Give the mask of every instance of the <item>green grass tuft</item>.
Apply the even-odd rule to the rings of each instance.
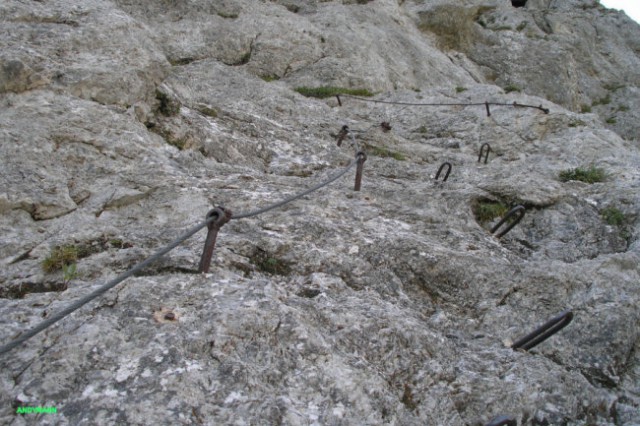
[[[562,182],[565,182],[573,180],[580,181],[592,184],[598,182],[603,182],[606,178],[606,174],[604,170],[596,167],[592,165],[588,168],[580,168],[571,169],[560,172],[559,177]]]
[[[199,104],[197,105],[196,106],[196,110],[202,114],[209,117],[216,118],[217,118],[218,114],[218,112],[216,109],[204,104]]]
[[[47,273],[53,273],[67,268],[78,260],[79,256],[79,248],[73,245],[66,245],[64,246],[58,246],[53,249],[49,255],[42,263],[43,270]]]
[[[506,93],[517,92],[521,92],[521,88],[515,85],[511,84],[508,84],[504,89]]]
[[[589,105],[583,104],[581,107],[581,113],[591,113],[592,111],[592,107]]]
[[[257,267],[257,269],[268,274],[285,276],[291,274],[291,267],[289,263],[283,259],[279,258],[276,254],[267,252],[261,249],[257,249],[251,258],[251,262]]]
[[[358,96],[370,97],[374,95],[373,93],[366,89],[352,89],[337,87],[327,86],[311,88],[313,87],[298,87],[294,89],[294,90],[302,95],[307,97],[322,98],[326,98],[331,97],[336,95],[345,94],[349,95]]]
[[[455,90],[456,90],[456,93],[461,93],[469,89],[465,88],[467,87],[457,86]]]
[[[584,121],[577,119],[573,119],[569,121],[568,126],[569,127],[573,128],[576,127],[586,126],[586,124]]]
[[[239,15],[238,13],[228,13],[220,11],[216,13],[219,14],[217,15],[225,19],[236,19],[240,16]]]
[[[373,146],[369,145],[365,145],[366,152],[371,155],[384,158],[392,158],[398,161],[405,161],[406,157],[401,153],[393,151],[383,147]]]
[[[262,77],[260,78],[266,82],[269,82],[276,81],[280,79],[280,77],[276,75],[268,75],[264,76],[260,76]]]
[[[508,211],[508,207],[504,204],[500,202],[496,201],[483,200],[476,202],[472,209],[477,221],[480,223],[487,223],[495,218],[504,216]]]
[[[618,208],[611,206],[605,208],[601,211],[601,215],[607,224],[614,226],[622,226],[625,222],[625,216]]]
[[[596,102],[593,102],[592,106],[603,105],[607,105],[611,103],[611,98],[609,94],[608,93],[605,97],[595,101]]]

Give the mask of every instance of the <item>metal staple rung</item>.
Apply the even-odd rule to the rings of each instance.
[[[520,205],[510,210],[490,231],[492,234],[496,232],[509,218],[515,214],[518,214],[518,217],[512,222],[501,232],[495,238],[500,238],[510,231],[511,229],[521,221],[525,214],[525,207]]]
[[[568,310],[563,312],[538,328],[531,333],[518,340],[511,346],[514,350],[519,349],[528,350],[536,346],[568,325],[572,321],[573,317],[572,311]]]
[[[437,181],[441,173],[445,166],[449,167],[448,168],[446,173],[443,179],[443,182],[447,181],[447,180],[452,169],[452,165],[448,162],[444,162],[440,167],[437,172],[435,178]]]
[[[489,144],[487,143],[485,143],[481,146],[478,159],[478,162],[480,162],[484,152],[485,157],[484,162],[486,164],[487,164],[489,152],[491,151],[491,148]],[[485,150],[485,146],[486,148],[486,153]]]

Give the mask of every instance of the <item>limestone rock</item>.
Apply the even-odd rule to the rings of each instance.
[[[142,270],[20,346],[0,356],[0,422],[4,424],[420,424],[481,425],[500,414],[513,416],[522,425],[635,425],[638,420],[640,288],[638,107],[638,25],[590,1],[529,0],[523,8],[499,0],[375,1],[240,0],[175,2],[138,0],[25,2],[8,0],[0,4],[0,250],[1,346],[163,249],[221,205],[233,216],[219,231],[209,274],[197,274],[206,234],[203,229]],[[511,350],[511,343],[564,310],[573,311],[573,323],[529,352]],[[354,191],[354,167],[332,183],[275,209],[252,214],[343,173],[360,149],[367,153],[361,191]],[[311,98],[295,91],[302,86],[370,90],[374,97]],[[526,208],[522,221],[500,239],[490,232],[507,210],[518,204]],[[592,183],[560,177],[562,172],[593,167],[606,172]],[[72,254],[67,269],[45,270],[42,264],[64,246]],[[58,407],[58,414],[16,414],[24,406]],[[444,161],[453,166],[447,181],[434,177]],[[478,159],[482,144],[491,146],[486,164]],[[345,124],[351,131],[337,147],[337,136]]]

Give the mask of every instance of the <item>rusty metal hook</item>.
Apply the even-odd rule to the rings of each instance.
[[[488,118],[490,115],[491,117],[490,107],[488,102],[485,102],[485,105]]]
[[[205,273],[209,272],[212,257],[218,232],[221,227],[231,219],[232,215],[231,211],[222,207],[217,207],[207,212],[206,220],[211,222],[207,223],[208,233],[206,239],[198,270],[201,273]]]
[[[485,146],[487,147],[485,155],[485,158],[484,163],[487,164],[489,152],[491,151],[491,148],[489,144],[488,143],[484,143],[481,147],[478,159],[478,162],[480,162],[483,154],[485,150],[484,151]]]
[[[452,169],[452,165],[448,162],[444,162],[440,167],[437,172],[436,177],[435,175],[435,180],[439,180],[438,179],[442,171],[445,166],[449,166],[448,167],[447,171],[443,179],[443,183],[444,182],[447,180]]]
[[[510,217],[517,213],[518,217],[512,222],[500,233],[495,237],[500,238],[510,231],[513,227],[521,221],[525,214],[525,206],[518,205],[510,210],[490,231],[493,235]]]
[[[367,159],[367,154],[363,151],[358,151],[356,155],[357,161],[357,165],[355,181],[354,191],[360,191],[362,178],[363,168],[364,163]]]
[[[349,133],[349,128],[347,125],[343,125],[337,137],[337,146],[341,146],[342,143],[345,138]]]
[[[338,102],[339,106],[342,106],[342,104],[339,94],[336,94],[335,96]]]
[[[501,415],[496,417],[484,426],[517,426],[517,424],[516,419]]]
[[[524,337],[513,343],[511,347],[515,350],[518,349],[529,350],[545,340],[566,326],[572,321],[573,317],[572,311],[568,310],[563,312]]]

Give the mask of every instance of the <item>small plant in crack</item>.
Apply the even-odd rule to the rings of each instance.
[[[42,267],[45,273],[53,274],[59,271],[62,271],[63,284],[65,288],[72,280],[76,278],[78,274],[77,269],[77,261],[81,255],[80,250],[77,246],[74,245],[56,246],[42,263]]]
[[[79,257],[79,251],[77,246],[73,245],[66,245],[64,246],[58,246],[54,248],[42,263],[42,267],[45,273],[54,273],[58,271],[64,271],[64,268],[76,263]]]
[[[562,182],[565,182],[573,180],[580,181],[591,184],[593,183],[602,182],[606,179],[606,174],[604,170],[591,165],[589,168],[580,167],[573,169],[571,169],[560,172],[559,177]]]
[[[291,274],[291,268],[289,262],[279,257],[274,253],[270,253],[264,250],[258,248],[256,250],[251,258],[251,262],[256,266],[258,270],[273,275],[280,275],[285,276]]]
[[[506,93],[517,92],[521,92],[521,88],[513,84],[508,84],[504,89]]]
[[[480,200],[473,205],[472,210],[476,219],[479,223],[484,224],[489,222],[496,218],[504,216],[508,211],[508,206],[499,201],[484,200]]]
[[[77,277],[77,266],[76,262],[71,264],[65,265],[62,267],[63,277],[63,282],[65,286],[69,284],[70,282],[71,281]]]
[[[325,86],[320,87],[298,87],[293,89],[302,95],[307,97],[322,98],[326,98],[342,94],[357,96],[363,96],[368,97],[373,96],[373,93],[366,89],[352,89],[339,87]]]
[[[610,206],[605,208],[600,212],[602,217],[606,223],[612,226],[621,226],[625,224],[625,217],[623,213],[617,208],[613,206]]]
[[[365,144],[365,148],[367,152],[371,155],[380,157],[385,158],[392,158],[398,161],[405,161],[406,157],[402,153],[390,150],[386,148],[382,147]]]

